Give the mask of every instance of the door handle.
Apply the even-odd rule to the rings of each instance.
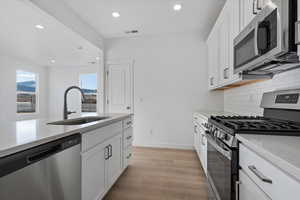
[[[126,109],[129,110],[132,108],[129,106],[127,106]]]
[[[223,73],[223,77],[224,79],[228,79],[229,77],[229,73],[228,75],[229,68],[228,67],[224,69]]]
[[[131,153],[125,158],[129,159],[132,155]]]
[[[253,165],[247,167],[251,170],[249,171],[252,171],[261,181],[272,184],[272,180],[268,178],[264,175]]]
[[[132,138],[132,137],[133,136],[129,136],[125,138],[128,140]]]

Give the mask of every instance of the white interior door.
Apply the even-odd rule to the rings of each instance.
[[[107,112],[112,113],[133,113],[133,69],[132,62],[120,62],[118,63],[108,63],[107,66],[107,88],[108,86],[107,93]]]

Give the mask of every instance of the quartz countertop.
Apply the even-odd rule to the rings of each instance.
[[[47,123],[60,120],[58,118],[54,119],[38,119],[19,121],[4,121],[0,122],[1,131],[0,134],[0,158],[5,156],[43,144],[57,139],[77,133],[83,134],[87,132],[116,122],[131,116],[131,114],[105,114],[105,116],[109,116],[110,118],[81,125],[48,125]]]
[[[238,134],[237,139],[253,151],[286,173],[299,181],[300,181],[300,161],[299,157],[300,153],[300,137],[288,136],[259,135],[254,135]]]
[[[221,116],[225,115],[226,116],[230,116],[237,115],[237,114],[230,112],[224,111],[220,111],[204,110],[197,110],[194,114],[194,115],[198,115],[198,116],[203,118],[207,120],[213,115],[216,116]]]

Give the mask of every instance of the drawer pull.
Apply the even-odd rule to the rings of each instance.
[[[133,136],[129,136],[125,138],[128,140],[132,138],[132,137]]]
[[[125,158],[129,159],[132,155],[131,153]]]
[[[248,166],[248,167],[261,181],[272,184],[272,180],[263,175],[254,165],[250,165],[252,166]]]

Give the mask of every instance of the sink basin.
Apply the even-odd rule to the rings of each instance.
[[[80,125],[92,122],[108,119],[109,118],[108,116],[100,117],[94,116],[90,116],[92,117],[85,117],[70,119],[58,121],[48,123],[48,125]]]

